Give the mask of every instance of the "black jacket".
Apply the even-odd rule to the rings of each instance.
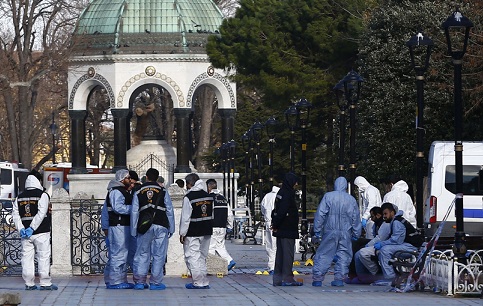
[[[299,238],[298,227],[299,219],[297,206],[295,200],[295,194],[294,185],[300,181],[294,173],[289,172],[285,176],[282,186],[276,196],[274,209],[272,212],[272,227],[274,230],[273,236],[281,238],[290,238],[297,239]]]

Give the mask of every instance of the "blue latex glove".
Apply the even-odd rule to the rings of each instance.
[[[20,231],[20,237],[23,238],[27,238],[26,232],[25,228],[22,228]]]
[[[381,242],[376,242],[374,245],[375,250],[380,250],[382,247]]]
[[[365,228],[367,224],[367,219],[362,219],[361,221],[363,229],[364,228]]]
[[[319,244],[321,241],[321,233],[319,232],[315,232],[314,235],[311,240],[312,244]]]
[[[173,235],[173,233],[168,233],[168,238],[171,238]]]
[[[358,237],[354,236],[353,235],[351,239],[353,240],[351,241],[357,241],[358,239]]]
[[[226,231],[226,233],[230,234],[233,233],[233,229],[231,228],[227,228]]]
[[[30,227],[26,229],[25,232],[26,238],[30,238],[32,235],[34,231],[31,227]]]

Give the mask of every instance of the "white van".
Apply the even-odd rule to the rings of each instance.
[[[428,197],[425,203],[425,216],[424,221],[427,226],[426,236],[432,236],[447,212],[449,206],[455,198],[456,189],[455,172],[455,161],[454,142],[448,141],[434,141],[431,146],[428,158],[429,167],[428,182]],[[463,205],[464,231],[467,235],[474,236],[483,236],[483,142],[463,142]],[[444,237],[454,236],[456,220],[454,207],[453,210],[449,215],[441,236]]]
[[[18,194],[24,190],[25,181],[30,171],[24,168],[20,168],[17,163],[9,162],[0,162],[0,199],[11,199],[17,197]]]

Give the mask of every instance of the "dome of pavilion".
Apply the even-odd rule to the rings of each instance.
[[[73,37],[74,54],[81,55],[132,54],[155,54],[206,53],[205,48],[208,36],[217,33],[223,19],[223,15],[219,8],[210,0],[95,0],[88,4],[79,19]]]

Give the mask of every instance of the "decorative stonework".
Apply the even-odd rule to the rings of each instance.
[[[96,73],[96,71],[94,67],[89,67],[87,73],[90,78],[94,77]]]
[[[135,83],[140,80],[149,77],[159,79],[168,84],[173,88],[175,92],[179,102],[179,107],[184,107],[185,105],[183,94],[178,84],[172,79],[166,75],[159,73],[155,73],[151,76],[144,72],[133,76],[128,80],[124,84],[121,89],[117,98],[117,107],[122,107],[123,105],[124,97],[129,88]],[[147,67],[146,70],[147,72]]]
[[[97,73],[96,73],[94,68],[90,67],[87,73],[83,75],[77,80],[72,89],[69,99],[68,105],[69,109],[73,109],[74,105],[74,101],[75,95],[78,89],[82,83],[88,80],[96,80],[103,85],[107,92],[109,97],[110,103],[111,108],[113,108],[115,99],[114,93],[112,88],[107,80],[101,75]],[[93,69],[93,75],[91,76],[92,71],[91,70],[90,72],[91,68]]]
[[[214,72],[214,68],[213,66],[209,66],[207,70],[207,74],[211,77],[214,75],[215,71]]]
[[[230,104],[232,108],[236,108],[236,101],[234,93],[227,79],[218,73],[214,73],[211,77],[208,72],[207,72],[198,76],[192,83],[189,89],[188,93],[186,106],[191,107],[192,105],[191,100],[192,102],[193,95],[196,89],[201,82],[207,79],[213,78],[218,80],[224,85],[228,92],[230,99]],[[209,67],[208,70],[210,69]]]
[[[145,71],[146,75],[150,76],[151,78],[156,72],[156,71],[155,67],[151,66],[147,66],[149,67],[146,67]]]

